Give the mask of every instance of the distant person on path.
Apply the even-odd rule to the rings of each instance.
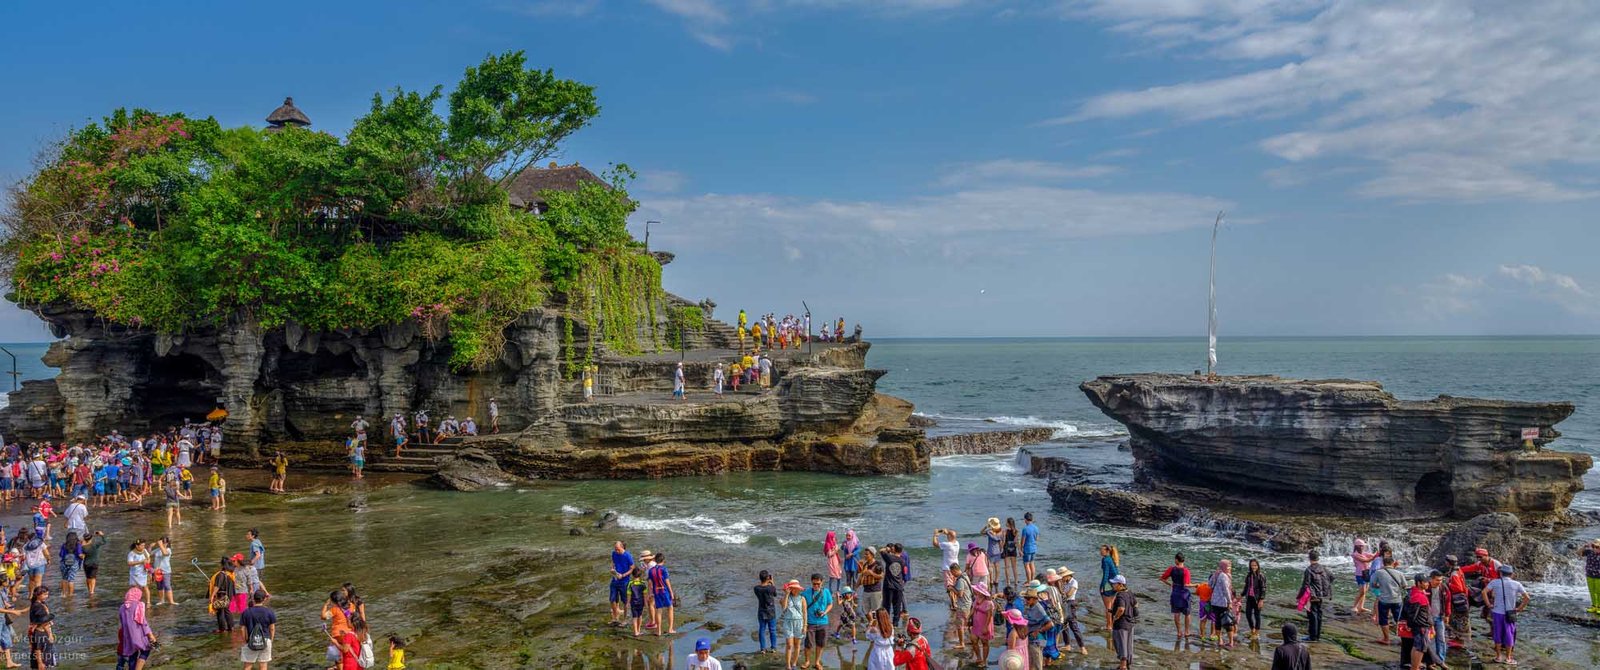
[[[723,391],[726,380],[724,368],[722,363],[717,363],[713,375],[714,394],[719,397],[723,396]]]
[[[582,384],[583,400],[586,402],[592,402],[594,398],[594,373],[590,368],[586,367],[583,371],[582,376]]]
[[[487,409],[491,435],[500,433],[499,421],[500,417],[500,411],[499,406],[495,397],[491,397],[488,402]],[[592,379],[586,382],[587,393],[592,396]]]
[[[1310,651],[1307,645],[1299,641],[1297,627],[1292,622],[1283,624],[1282,631],[1283,643],[1274,650],[1271,670],[1312,670]]]
[[[685,375],[683,363],[679,362],[675,369],[673,379],[673,399],[681,401],[686,400],[685,385]]]
[[[1191,601],[1193,585],[1190,570],[1184,565],[1185,559],[1182,553],[1174,555],[1174,564],[1166,569],[1158,580],[1170,588],[1169,603],[1174,623],[1175,631],[1181,641],[1189,638],[1191,623]]]
[[[143,670],[151,650],[156,640],[156,635],[149,625],[146,616],[146,604],[142,601],[143,591],[135,587],[130,587],[126,593],[124,602],[119,609],[119,624],[117,654],[118,658],[117,670]]]
[[[1119,669],[1126,670],[1131,667],[1134,657],[1134,632],[1138,614],[1137,600],[1128,588],[1126,577],[1118,574],[1111,582],[1114,593],[1111,615],[1113,622],[1111,627],[1113,645],[1119,661]]]
[[[1591,602],[1591,606],[1585,610],[1591,614],[1600,614],[1600,539],[1594,539],[1580,550],[1580,555],[1584,560],[1586,581]]]
[[[1318,551],[1313,550],[1308,553],[1309,566],[1304,570],[1299,593],[1307,598],[1306,610],[1308,618],[1308,642],[1316,642],[1320,640],[1323,620],[1323,602],[1332,598],[1332,578],[1327,569],[1319,563],[1320,555]]]
[[[354,432],[354,439],[364,446],[367,440],[367,431],[370,425],[362,416],[358,415],[354,421],[350,425]]]
[[[760,376],[760,385],[762,389],[770,389],[772,382],[773,364],[771,359],[766,354],[760,356],[759,364]]]
[[[1114,582],[1120,575],[1120,556],[1116,546],[1104,543],[1100,548],[1102,578],[1100,584],[1100,591],[1105,612],[1107,630],[1112,629],[1113,619],[1113,603],[1116,593],[1113,587]]]
[[[1037,578],[1034,562],[1038,548],[1039,528],[1034,524],[1033,512],[1026,512],[1023,517],[1025,524],[1021,531],[1021,546],[1022,560],[1026,580],[1033,580]]]
[[[285,488],[288,460],[282,451],[277,451],[275,456],[272,461],[274,472],[269,489],[270,492],[279,493],[285,492]]]
[[[360,440],[351,440],[348,454],[350,462],[350,468],[353,475],[354,479],[359,480],[363,479],[363,471],[365,464],[365,444]]]
[[[1491,630],[1496,656],[1494,662],[1515,665],[1519,664],[1514,657],[1514,648],[1516,644],[1518,615],[1530,604],[1530,597],[1524,585],[1511,577],[1515,571],[1511,565],[1499,565],[1499,577],[1489,582],[1484,589],[1484,597],[1491,611]]]

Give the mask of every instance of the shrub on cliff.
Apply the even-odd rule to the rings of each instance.
[[[584,278],[639,256],[625,224],[635,205],[624,189],[633,173],[622,165],[607,174],[610,187],[588,184],[571,193],[550,193],[543,216],[511,206],[503,185],[520,171],[554,154],[565,139],[588,123],[600,111],[591,87],[526,67],[522,53],[512,51],[471,67],[446,99],[438,86],[426,93],[396,89],[387,97],[379,94],[344,139],[303,128],[223,128],[213,119],[126,109],[69,133],[40,156],[38,170],[12,188],[0,248],[0,267],[13,289],[7,297],[23,306],[66,302],[113,322],[174,333],[248,318],[269,329],[293,321],[313,329],[368,328],[416,318],[431,337],[447,338],[457,367],[484,367],[498,358],[504,327],[556,289],[571,290]],[[616,309],[639,311],[637,302]]]

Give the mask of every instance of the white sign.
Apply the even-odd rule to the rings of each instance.
[[[1521,431],[1521,439],[1526,440],[1534,440],[1540,438],[1540,428],[1523,428]]]

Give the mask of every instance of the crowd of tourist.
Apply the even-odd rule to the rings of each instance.
[[[1069,565],[1039,570],[1040,530],[1028,512],[1019,527],[1014,518],[991,518],[974,534],[943,527],[933,531],[931,544],[941,552],[937,570],[944,587],[949,620],[942,643],[945,650],[966,661],[987,666],[996,657],[1005,670],[1043,669],[1068,654],[1089,654],[1081,615],[1095,611],[1122,669],[1131,667],[1140,607],[1115,545],[1099,546],[1098,580],[1091,595]],[[934,647],[905,598],[914,571],[906,547],[899,543],[870,546],[848,528],[842,536],[827,531],[815,573],[786,580],[762,569],[753,588],[759,654],[783,654],[786,668],[822,668],[822,651],[830,645],[868,643],[867,670],[930,668]],[[1475,618],[1487,626],[1497,663],[1516,666],[1517,618],[1531,602],[1513,567],[1498,562],[1483,547],[1464,565],[1451,555],[1438,567],[1405,566],[1386,542],[1370,553],[1364,541],[1357,541],[1352,555],[1355,600],[1350,615],[1374,625],[1378,644],[1397,647],[1403,669],[1443,668],[1452,648],[1469,656]],[[1259,641],[1269,586],[1260,562],[1251,558],[1238,575],[1233,560],[1222,559],[1203,577],[1193,573],[1180,552],[1163,572],[1145,576],[1166,588],[1176,639],[1224,650],[1238,645],[1241,634]],[[674,615],[680,601],[661,554],[643,550],[634,556],[620,540],[613,545],[610,586],[612,624],[631,627],[633,635],[676,635]],[[1273,650],[1272,670],[1310,670],[1313,645],[1323,640],[1324,622],[1339,581],[1312,550],[1293,601],[1305,617],[1305,637],[1293,620],[1281,626],[1282,643]],[[1600,587],[1600,540],[1581,549],[1592,590]],[[691,667],[721,668],[706,643],[691,660]],[[1595,592],[1592,612],[1600,611],[1600,592]]]

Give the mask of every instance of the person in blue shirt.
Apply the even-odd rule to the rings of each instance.
[[[634,563],[633,557],[626,549],[625,544],[620,540],[615,542],[612,555],[613,567],[609,588],[609,596],[611,608],[611,625],[621,625],[621,618],[628,603],[628,586]]]
[[[1029,512],[1024,515],[1025,524],[1021,532],[1022,540],[1022,559],[1027,580],[1031,581],[1036,578],[1034,563],[1035,556],[1037,551],[1039,530],[1033,521],[1033,514]]]
[[[801,667],[813,666],[821,668],[821,651],[827,646],[827,632],[830,613],[834,603],[832,593],[823,586],[823,575],[814,572],[811,576],[811,588],[801,594],[807,604],[806,623],[806,638],[809,648],[810,659],[808,663],[803,657]]]

